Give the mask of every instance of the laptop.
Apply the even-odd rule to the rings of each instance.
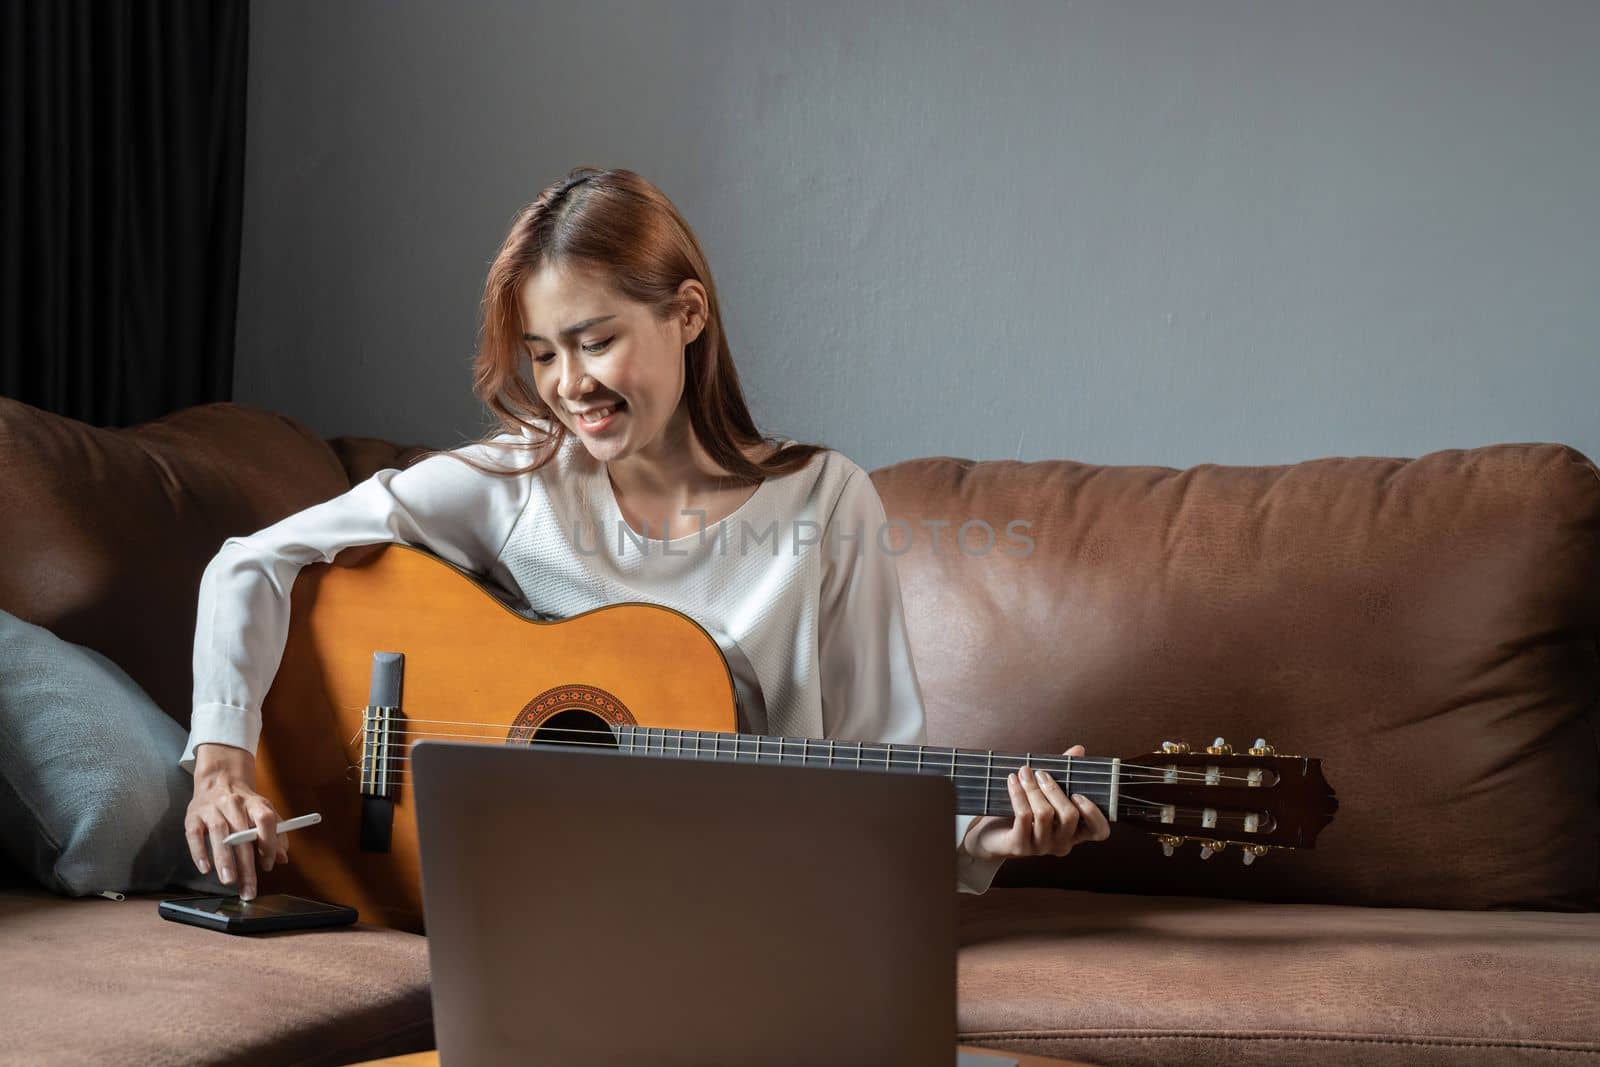
[[[427,740],[414,745],[412,755],[436,1039],[443,1067],[501,1064],[956,1064],[956,905],[952,785],[944,777],[852,769],[691,761],[558,746],[506,746]],[[1014,1059],[960,1057],[990,1067]]]

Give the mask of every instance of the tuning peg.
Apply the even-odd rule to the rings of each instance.
[[[1250,755],[1255,756],[1269,756],[1274,754],[1274,750],[1272,746],[1268,745],[1264,738],[1258,738],[1252,747],[1248,750]]]
[[[1223,737],[1217,737],[1211,745],[1206,747],[1206,753],[1214,755],[1224,755],[1232,753],[1232,747],[1225,742]]]
[[[1161,749],[1157,751],[1157,754],[1185,754],[1190,752],[1190,746],[1183,742],[1163,741]]]
[[[1247,866],[1251,865],[1258,856],[1264,855],[1269,851],[1271,846],[1250,844],[1241,846],[1243,854],[1242,857],[1243,864]]]
[[[1209,859],[1211,855],[1221,852],[1226,848],[1227,842],[1214,840],[1202,841],[1202,848],[1199,855],[1201,859]]]
[[[1157,840],[1161,843],[1163,850],[1165,856],[1170,857],[1174,855],[1175,849],[1182,846],[1187,840],[1182,836],[1168,835],[1157,835]]]

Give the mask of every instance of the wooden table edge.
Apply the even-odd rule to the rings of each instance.
[[[1019,1067],[1094,1067],[1094,1065],[1081,1062],[1055,1059],[1017,1052],[966,1045],[960,1045],[960,1051],[978,1054],[1004,1055],[1015,1059]],[[432,1050],[363,1062],[352,1067],[439,1067],[438,1050]]]

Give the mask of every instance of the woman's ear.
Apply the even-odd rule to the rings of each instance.
[[[692,342],[703,332],[708,319],[708,300],[703,286],[697,280],[687,279],[679,286],[678,295],[688,306],[684,314],[685,344]]]

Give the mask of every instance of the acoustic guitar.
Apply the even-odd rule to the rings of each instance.
[[[283,816],[320,811],[322,825],[293,839],[290,862],[270,872],[272,889],[352,904],[367,922],[421,933],[423,918],[416,816],[409,786],[409,745],[427,737],[494,744],[595,746],[655,758],[756,762],[938,775],[952,780],[960,814],[1012,815],[1006,777],[1025,764],[1047,771],[1067,790],[1093,799],[1114,825],[1152,832],[1167,851],[1196,840],[1206,857],[1237,845],[1246,864],[1271,850],[1310,848],[1337,808],[1317,759],[1277,754],[1263,741],[1238,754],[1220,740],[1200,751],[1170,741],[1154,752],[1113,759],[777,736],[742,729],[735,675],[715,638],[688,615],[656,604],[620,603],[554,622],[520,616],[467,573],[421,549],[395,544],[348,549],[331,564],[307,565],[296,577],[285,651],[264,706],[257,756],[257,787]],[[537,847],[538,822],[528,819],[529,847]]]

